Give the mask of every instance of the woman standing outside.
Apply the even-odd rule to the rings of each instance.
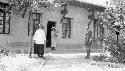
[[[54,50],[55,50],[56,44],[56,38],[57,36],[55,27],[52,27],[51,36],[51,49]]]
[[[39,24],[38,27],[38,28],[35,33],[34,36],[33,40],[34,42],[34,54],[37,54],[39,58],[40,57],[43,57],[44,53],[44,47],[46,40],[45,32],[44,31],[44,27],[43,26]]]

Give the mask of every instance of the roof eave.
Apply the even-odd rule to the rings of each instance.
[[[100,7],[100,5],[96,5],[84,2],[76,1],[75,0],[76,3],[71,2],[72,7],[73,6],[85,8],[90,8],[94,10],[103,11],[105,11],[103,10],[107,7],[101,5]]]

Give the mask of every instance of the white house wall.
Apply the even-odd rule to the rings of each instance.
[[[14,19],[14,16],[11,20],[11,25],[13,25],[12,31],[9,33],[13,35],[15,39],[14,38],[14,42],[28,42],[28,15],[26,15],[25,18],[20,18],[22,17],[18,18],[20,17],[15,17]]]
[[[57,43],[64,44],[83,44],[84,43],[84,39],[86,32],[86,27],[88,23],[88,14],[87,10],[83,9],[85,8],[81,8],[70,6],[68,8],[69,10],[67,15],[66,16],[66,17],[73,18],[71,22],[71,28],[72,26],[71,30],[72,34],[71,32],[71,38],[65,39],[59,39],[62,40]]]
[[[82,46],[84,45],[84,41],[86,33],[86,28],[89,21],[88,18],[88,11],[86,9],[72,6],[68,6],[68,15],[67,13],[66,17],[72,18],[71,25],[72,29],[71,27],[71,38],[67,38],[67,39],[62,38],[62,25],[60,24],[61,16],[61,12],[59,8],[57,9],[52,10],[54,11],[49,12],[45,11],[41,17],[41,25],[42,23],[45,29],[45,32],[48,32],[46,31],[47,29],[47,22],[50,21],[55,21],[56,23],[56,27],[59,33],[58,32],[57,45],[63,45],[67,46],[71,45],[75,46],[73,45],[82,45]],[[1,46],[2,44],[3,43],[9,45],[11,45],[13,47],[14,45],[13,44],[18,42],[22,43],[26,43],[26,46],[30,45],[29,44],[28,28],[28,20],[29,16],[27,15],[26,14],[25,18],[21,18],[12,16],[11,18],[11,22],[10,33],[9,35],[3,34],[5,35],[1,34],[0,35],[0,39],[4,39],[5,40],[0,40]]]

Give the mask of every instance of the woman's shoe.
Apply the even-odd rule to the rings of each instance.
[[[43,56],[40,56],[40,58],[43,58]]]
[[[87,59],[90,59],[90,57],[88,56],[84,57]]]
[[[53,47],[51,47],[52,50],[57,50]]]

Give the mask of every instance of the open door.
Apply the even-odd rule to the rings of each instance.
[[[52,21],[48,21],[47,26],[47,33],[46,38],[47,42],[46,43],[46,47],[49,48],[51,47],[51,31],[52,29],[50,28],[55,27],[55,23],[57,22]]]

